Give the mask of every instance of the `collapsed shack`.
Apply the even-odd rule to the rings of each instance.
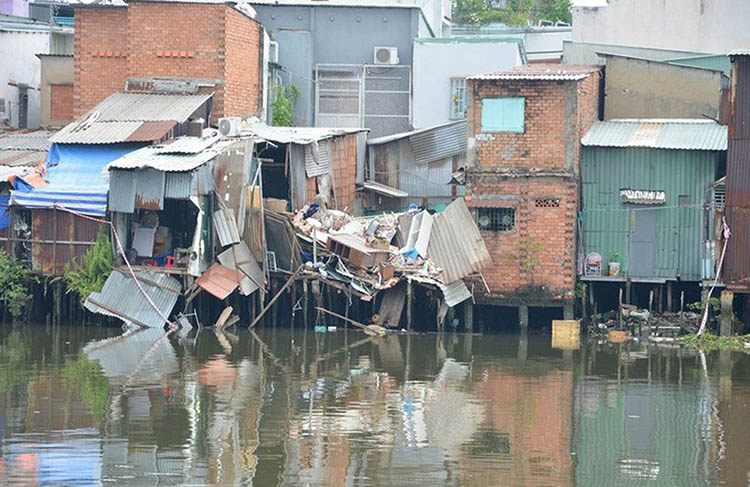
[[[437,330],[444,330],[446,325],[455,328],[461,320],[446,319],[453,308],[472,298],[474,285],[481,284],[481,271],[491,261],[486,246],[463,200],[458,198],[442,212],[434,215],[426,211],[384,214],[373,217],[353,217],[345,212],[323,208],[314,203],[287,217],[296,232],[296,239],[290,239],[285,231],[282,239],[287,250],[299,242],[304,270],[282,280],[302,281],[302,297],[298,299],[292,290],[290,303],[296,310],[301,300],[302,316],[309,318],[308,292],[312,293],[317,307],[334,311],[343,306],[343,320],[355,316],[356,320],[392,328],[401,327],[412,329],[416,316],[414,309],[417,287],[427,299],[419,301],[424,311],[432,310]],[[464,321],[465,329],[471,330],[471,312],[467,311]],[[315,319],[316,324],[331,321],[318,313]],[[335,294],[345,297],[343,305],[335,300]],[[271,217],[282,222],[281,214]],[[269,251],[274,250],[269,239]]]
[[[279,200],[272,209],[279,211],[297,211],[307,203],[322,198],[328,207],[358,215],[362,205],[356,200],[356,184],[364,182],[366,136],[368,129],[359,129],[307,127],[273,127],[256,122],[242,132],[258,139],[257,156],[262,165],[263,186],[263,197]]]

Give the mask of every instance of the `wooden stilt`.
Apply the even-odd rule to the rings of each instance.
[[[411,331],[413,323],[412,324],[413,314],[413,283],[411,280],[407,280],[407,330]]]

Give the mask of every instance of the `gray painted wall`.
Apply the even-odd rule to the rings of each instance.
[[[605,119],[626,118],[709,118],[718,119],[721,93],[722,76],[721,72],[628,58],[611,57],[607,59],[605,83]]]
[[[270,5],[254,4],[258,18],[274,40],[279,41],[279,63],[289,72],[282,75],[285,85],[290,78],[301,92],[301,99],[296,110],[295,121],[300,125],[314,125],[314,98],[313,71],[316,64],[326,63],[337,64],[372,64],[374,47],[397,47],[400,65],[412,65],[413,39],[419,35],[421,19],[420,9],[414,8],[400,8],[310,6]]]

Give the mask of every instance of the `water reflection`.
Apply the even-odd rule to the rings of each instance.
[[[153,330],[126,333],[100,328],[27,327],[3,330],[0,342],[0,417],[3,437],[0,484],[52,484],[201,485],[644,485],[747,484],[750,398],[748,356],[728,354],[701,355],[677,349],[658,349],[634,342],[617,345],[589,343],[576,351],[552,349],[549,336],[394,335],[370,338],[356,331],[327,333],[282,329],[214,333],[211,329],[179,336]]]

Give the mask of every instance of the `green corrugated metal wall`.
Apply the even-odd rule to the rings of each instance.
[[[709,190],[717,175],[719,153],[709,151],[603,147],[583,147],[582,160],[583,190],[583,242],[586,255],[594,251],[602,256],[605,270],[609,256],[615,252],[619,253],[623,261],[623,272],[627,275],[629,267],[629,233],[632,229],[632,210],[658,208],[655,275],[650,277],[673,278],[679,276],[684,280],[700,280],[701,276],[703,242],[706,238],[704,227],[705,212],[702,207],[710,198]],[[661,205],[635,205],[622,203],[619,192],[623,188],[642,190],[665,190],[667,203]],[[688,206],[679,207],[679,195],[688,195]]]

